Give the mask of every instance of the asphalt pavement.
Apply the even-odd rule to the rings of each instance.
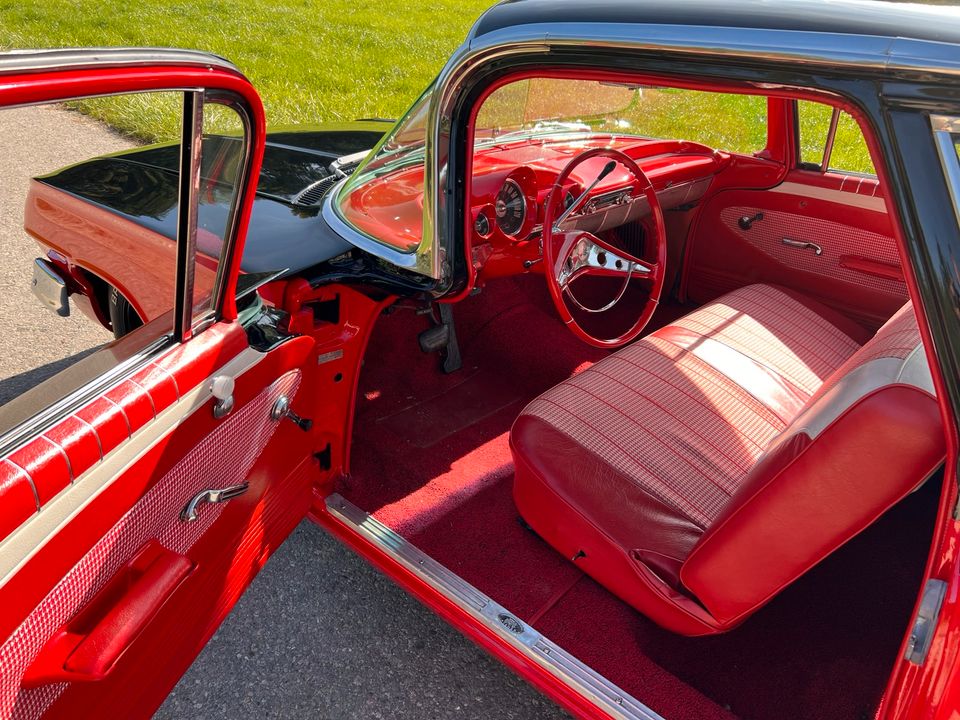
[[[0,355],[0,405],[67,366],[86,351],[112,339],[111,333],[77,313],[63,319],[39,304],[30,290],[33,261],[39,254],[38,247],[23,229],[23,209],[30,178],[85,159],[129,147],[129,142],[104,126],[78,113],[52,107],[37,107],[0,110],[0,259],[0,321],[4,329]]]
[[[310,717],[319,719],[404,718],[544,718],[567,718],[561,710],[312,523],[304,522],[276,553],[158,712],[157,718],[261,719]],[[0,405],[111,338],[105,330],[78,313],[64,319],[41,307],[28,290],[36,247],[22,229],[22,209],[29,178],[96,155],[124,149],[130,142],[102,125],[74,112],[53,108],[30,108],[0,111],[0,137],[4,138],[0,169],[0,313],[5,328],[0,355]]]
[[[304,521],[274,555],[157,714],[156,718],[226,718],[409,719],[418,718],[471,720],[485,718],[553,720],[569,716],[318,527]]]

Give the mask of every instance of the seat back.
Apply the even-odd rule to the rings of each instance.
[[[772,441],[725,509],[697,543],[681,568],[680,580],[722,626],[733,626],[870,524],[933,473],[944,460],[945,446],[941,418],[913,307],[908,303],[823,384],[788,428]]]

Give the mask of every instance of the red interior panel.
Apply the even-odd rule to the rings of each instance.
[[[291,396],[299,383],[300,370],[314,344],[310,338],[296,338],[278,346],[236,379],[234,411],[221,421],[213,416],[210,399],[140,456],[121,476],[104,488],[43,543],[0,591],[0,717],[34,717],[60,708],[71,717],[88,717],[149,715],[276,546],[306,512],[317,464],[309,454],[310,436],[291,423],[271,420],[270,409],[279,393]],[[70,482],[66,457],[76,456],[79,467],[93,459],[91,441],[97,444],[94,466],[119,448],[131,437],[121,405],[134,417],[159,414],[247,347],[245,331],[237,324],[221,323],[169,352],[135,376],[142,382],[125,381],[114,389],[115,403],[102,397],[48,431],[44,454],[27,445],[12,455],[29,466],[30,475],[5,459],[0,489],[5,499],[2,532],[10,533],[38,512],[31,481],[44,488],[47,476]],[[234,485],[247,479],[250,490],[226,504],[203,504],[197,522],[183,522],[178,515],[188,500],[200,490]],[[152,542],[187,560],[191,570],[184,575],[182,560],[169,565],[136,561]],[[172,612],[174,625],[158,636],[152,629]],[[244,557],[228,585],[222,584],[224,572],[232,573],[235,554]],[[20,682],[46,646],[42,656],[25,688]],[[164,657],[164,682],[157,680],[157,657]],[[175,649],[170,638],[182,632],[188,635]],[[269,506],[275,496],[285,503],[281,509]],[[99,422],[98,411],[111,413],[107,422]]]
[[[9,455],[10,462],[22,469],[32,481],[41,506],[71,483],[71,476],[65,453],[61,448],[45,437],[41,436],[34,439]]]
[[[152,364],[130,377],[131,381],[145,389],[149,394],[155,410],[159,414],[165,408],[171,405],[179,399],[179,394],[176,381],[169,371],[158,365]]]
[[[38,501],[29,478],[23,470],[8,460],[4,460],[0,465],[0,537],[4,537],[9,534],[39,510]]]
[[[786,181],[768,190],[733,189],[714,194],[705,205],[691,235],[685,291],[692,300],[704,303],[726,292],[754,282],[774,283],[798,290],[844,312],[871,327],[877,327],[908,299],[901,269],[899,251],[876,179],[796,170],[787,175]],[[816,254],[813,247],[797,247],[795,243],[811,243],[821,248],[822,254]],[[740,227],[741,218],[752,218],[748,228]]]
[[[292,372],[283,376],[204,438],[155,484],[63,578],[0,648],[0,664],[4,668],[0,686],[0,714],[23,718],[39,717],[46,708],[68,688],[68,683],[49,683],[17,692],[20,680],[48,641],[98,593],[148,542],[155,541],[172,552],[184,556],[217,519],[226,506],[222,504],[208,504],[195,522],[184,522],[178,515],[191,496],[206,488],[227,487],[246,477],[276,429],[277,421],[271,419],[270,409],[279,395],[293,396],[299,384],[299,372]],[[89,679],[80,671],[75,672],[78,682]]]
[[[45,433],[44,437],[60,447],[68,459],[72,477],[76,479],[102,459],[99,440],[92,426],[84,422],[75,416],[70,416]]]
[[[120,407],[127,422],[131,435],[149,422],[154,419],[154,404],[148,393],[140,386],[130,380],[126,380],[106,393],[105,397]]]

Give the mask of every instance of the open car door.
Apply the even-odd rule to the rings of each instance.
[[[302,366],[314,340],[284,335],[250,288],[257,278],[237,278],[243,236],[251,208],[263,150],[264,118],[257,92],[233,66],[215,57],[180,51],[106,50],[0,54],[0,109],[90,97],[161,93],[173,98],[183,119],[180,139],[165,147],[179,158],[178,183],[168,199],[150,197],[151,213],[176,212],[177,238],[168,240],[172,282],[157,291],[170,294],[170,311],[119,340],[104,345],[0,407],[0,717],[147,717],[156,709],[269,556],[308,511],[316,462],[310,452],[308,423],[285,419],[296,405]],[[88,204],[59,205],[55,215],[41,192],[25,213],[35,213],[57,233],[108,233],[118,250],[134,263],[140,231],[117,210],[106,221],[83,215]],[[228,111],[238,120],[231,159],[204,157],[205,125],[211,116]],[[34,291],[52,306],[67,300],[71,282],[59,275],[54,252],[34,269]],[[104,189],[139,201],[134,176],[113,174],[102,182]],[[205,198],[219,197],[220,216]]]

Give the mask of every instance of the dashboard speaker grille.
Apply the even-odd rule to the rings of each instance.
[[[639,258],[643,258],[645,251],[645,230],[641,222],[632,222],[617,229],[618,238],[623,249],[632,255]]]

